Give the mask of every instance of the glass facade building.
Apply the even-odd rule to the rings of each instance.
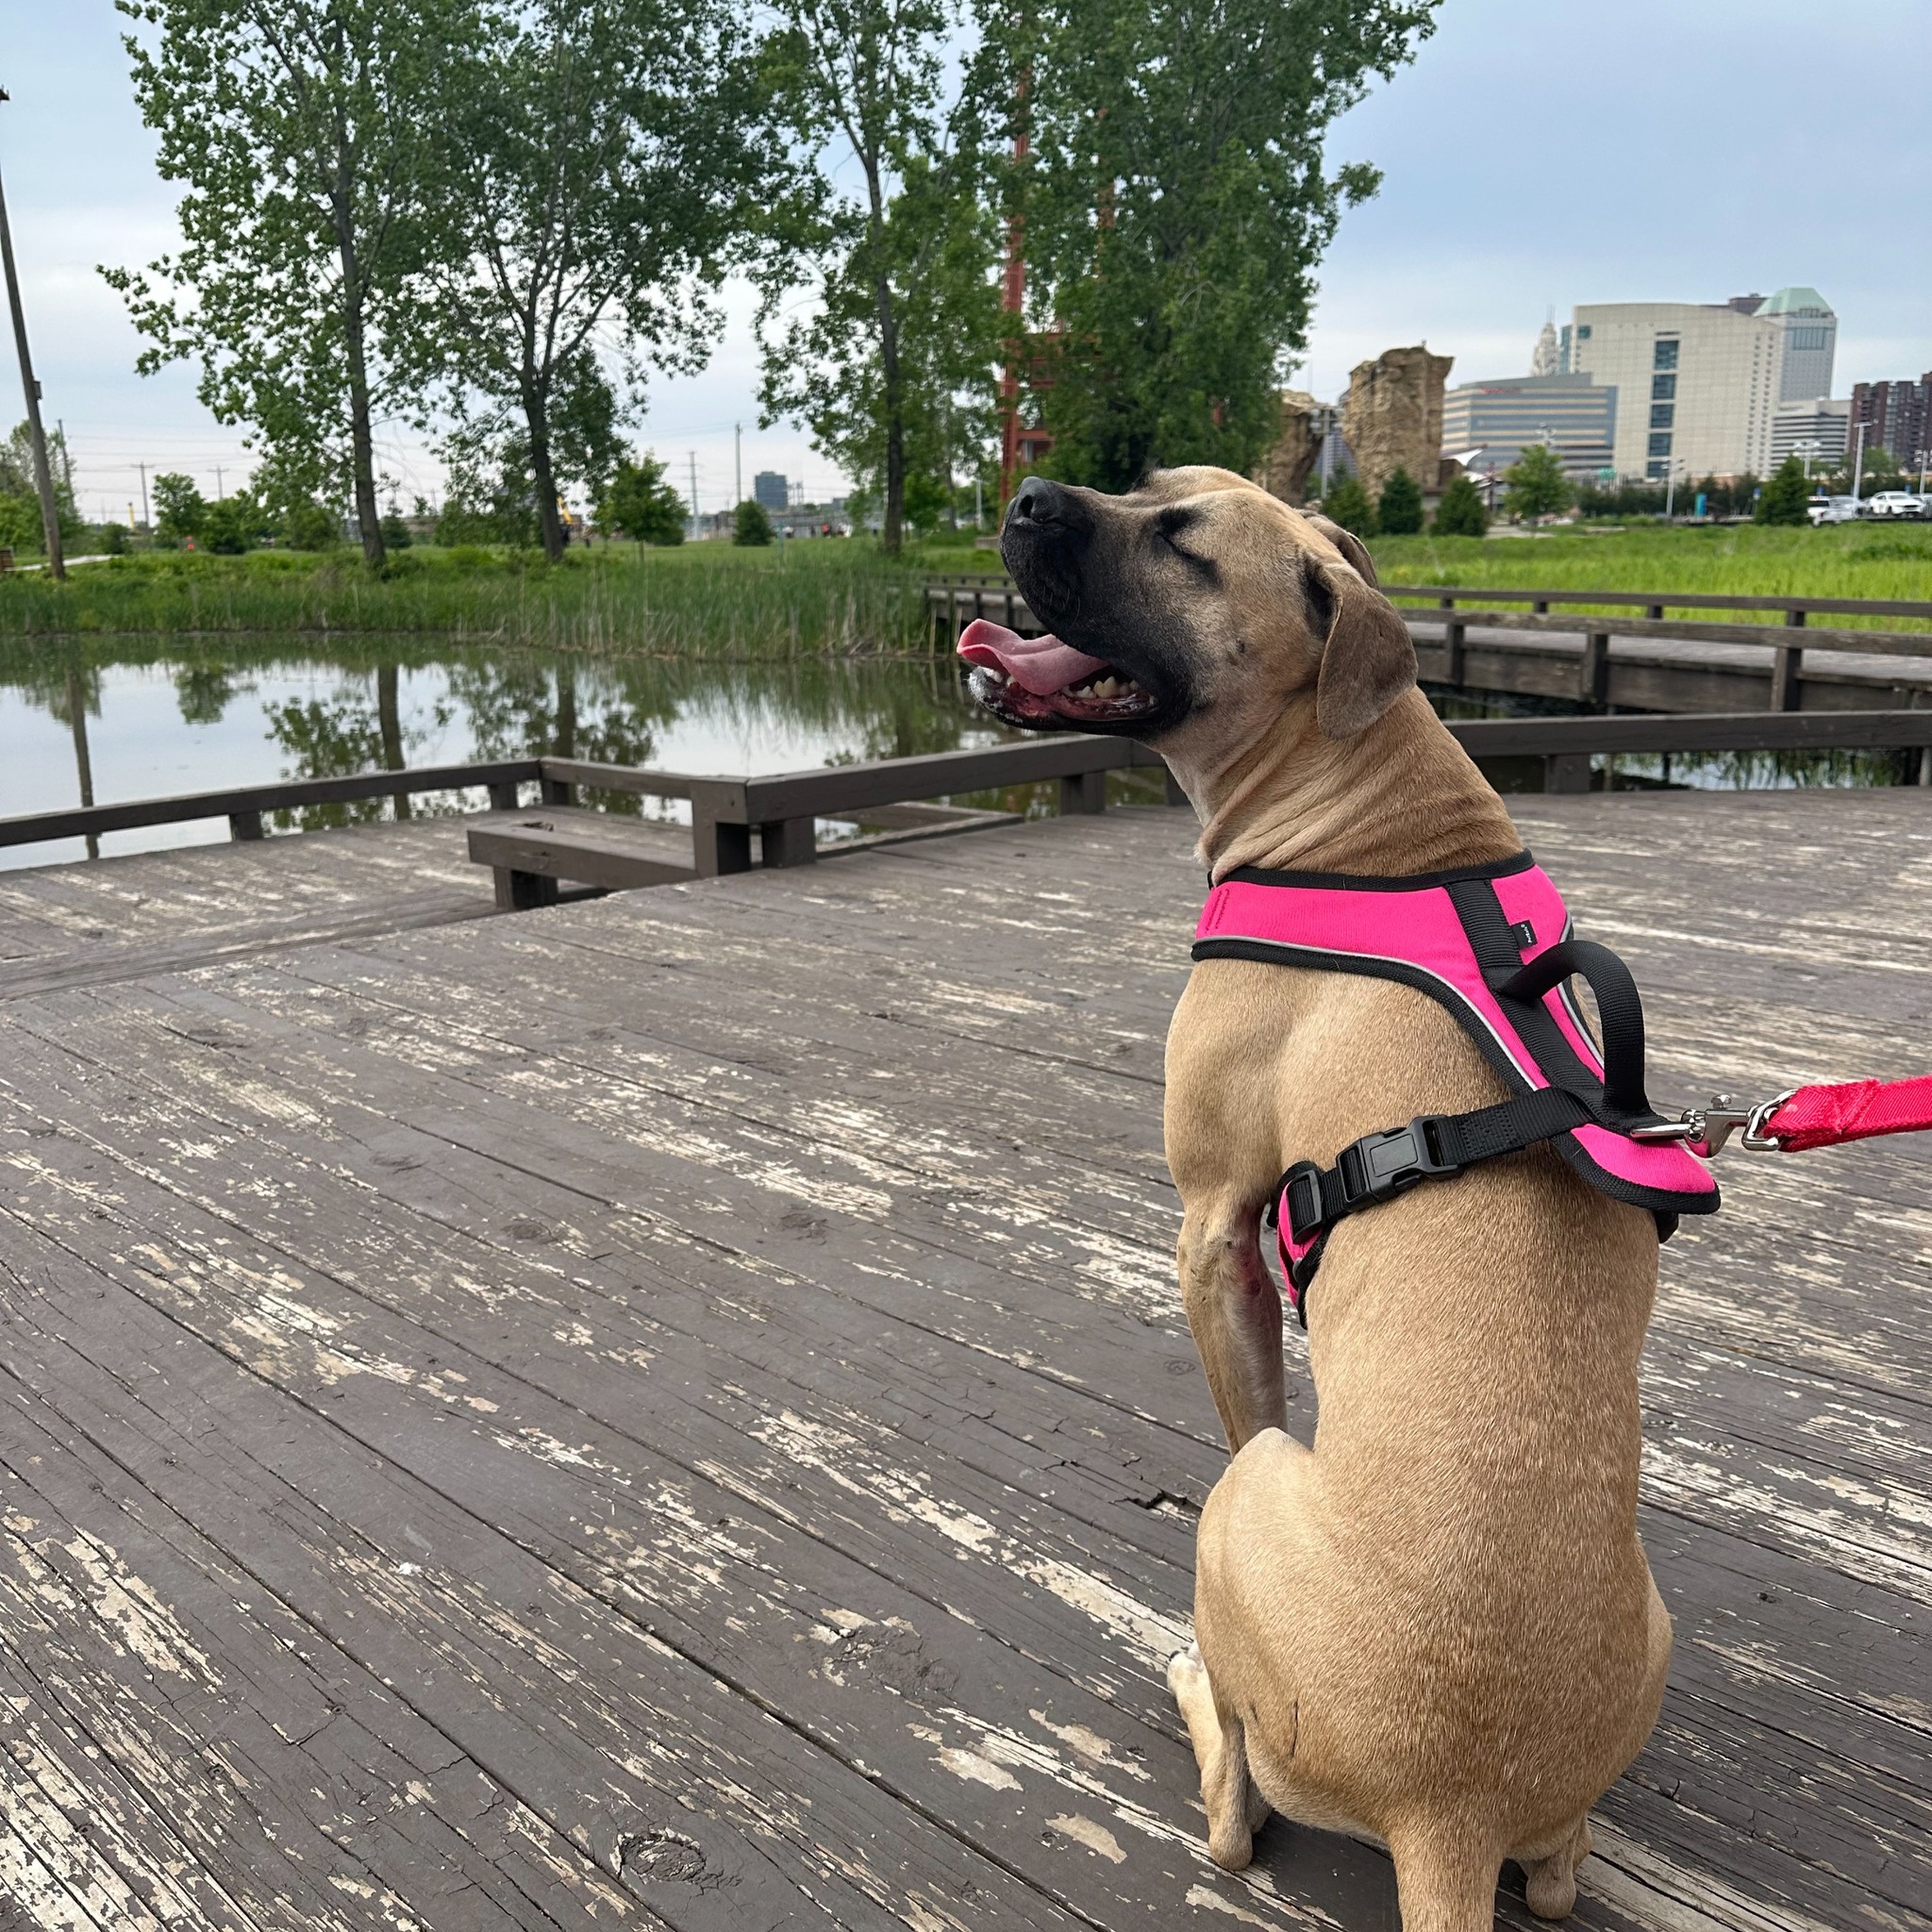
[[[1443,398],[1443,455],[1459,458],[1480,450],[1473,468],[1501,472],[1518,459],[1524,447],[1544,441],[1557,449],[1570,476],[1589,480],[1612,465],[1618,405],[1617,391],[1593,383],[1589,375],[1552,374],[1470,383],[1450,390]]]

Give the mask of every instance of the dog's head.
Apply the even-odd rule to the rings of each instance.
[[[970,625],[959,641],[979,703],[1012,725],[1128,735],[1164,745],[1202,734],[1227,748],[1298,696],[1312,694],[1320,732],[1337,740],[1361,732],[1416,681],[1416,658],[1406,625],[1377,589],[1372,561],[1359,541],[1318,514],[1294,510],[1234,473],[1201,466],[1159,472],[1119,497],[1029,477],[1013,496],[1003,526],[1001,552],[1028,606],[1052,635],[1028,641],[986,623]]]

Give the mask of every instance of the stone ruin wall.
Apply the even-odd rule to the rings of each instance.
[[[1330,412],[1307,392],[1286,390],[1280,392],[1280,430],[1276,441],[1251,479],[1283,501],[1295,506],[1305,502]]]
[[[1455,358],[1435,355],[1421,345],[1391,349],[1354,369],[1341,406],[1341,428],[1366,492],[1374,499],[1397,468],[1404,468],[1424,491],[1434,491],[1439,472],[1446,377]]]

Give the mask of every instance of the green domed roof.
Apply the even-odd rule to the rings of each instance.
[[[1815,289],[1804,285],[1783,288],[1768,298],[1756,312],[1761,316],[1793,313],[1813,312],[1829,317],[1834,313],[1824,299]]]

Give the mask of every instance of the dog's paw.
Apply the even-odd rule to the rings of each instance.
[[[1166,1683],[1172,1694],[1183,1699],[1191,1691],[1206,1685],[1208,1674],[1197,1644],[1174,1654],[1167,1663]]]

